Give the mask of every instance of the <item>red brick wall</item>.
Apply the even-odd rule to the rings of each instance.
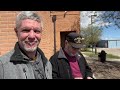
[[[16,41],[17,41],[17,38],[14,31],[15,21],[16,15],[20,12],[16,11],[0,11],[0,56],[8,52],[12,49],[13,49],[14,46]],[[43,28],[44,30],[42,35],[42,39],[40,44],[39,47],[43,50],[45,54],[48,59],[50,58],[50,56],[54,54],[54,31],[52,19],[52,16],[50,16],[50,11],[37,11],[39,15],[41,15],[43,20],[44,28]],[[65,12],[58,12],[58,11],[54,13],[51,13],[51,15],[55,14],[57,15],[56,26],[56,47],[58,51],[60,47],[60,32],[63,31],[71,31],[71,29],[70,29],[76,19],[76,17],[79,17],[80,16],[80,12],[78,11],[70,11],[66,14],[65,18],[63,17],[64,13]],[[79,32],[78,30],[77,32]]]

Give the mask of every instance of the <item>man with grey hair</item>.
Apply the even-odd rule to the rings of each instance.
[[[42,21],[40,16],[38,16],[38,14],[32,11],[23,11],[19,13],[16,18],[16,26],[14,30],[15,30],[17,38],[18,38],[18,43],[17,41],[13,50],[6,54],[1,57],[0,58],[0,79],[52,79],[52,67],[50,62],[49,62],[40,48],[37,47],[39,46],[41,39],[41,37],[43,29]]]

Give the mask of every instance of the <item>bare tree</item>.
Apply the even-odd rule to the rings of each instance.
[[[112,26],[113,25],[120,29],[120,11],[101,11],[101,13],[98,17],[98,20],[100,20],[104,22],[109,23],[107,26]],[[98,13],[97,11],[96,13]]]
[[[100,27],[99,28],[103,29],[101,28],[106,27],[107,28],[111,26],[116,26],[116,28],[120,29],[120,11],[86,11],[86,12],[82,17],[86,16],[90,17],[92,14],[97,15],[95,22],[97,22],[97,23]],[[84,12],[83,10],[81,13]]]

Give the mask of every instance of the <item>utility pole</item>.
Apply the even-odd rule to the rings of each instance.
[[[94,42],[93,42],[93,29],[92,29],[92,26],[94,22],[93,22],[93,17],[96,17],[97,15],[94,14],[94,15],[91,15],[91,30],[92,32],[91,32],[91,36],[92,36],[92,52],[93,52],[93,46],[95,46],[95,54],[97,53],[96,44],[94,44]],[[94,44],[94,45],[93,44]]]

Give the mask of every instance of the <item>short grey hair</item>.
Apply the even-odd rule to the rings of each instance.
[[[20,27],[21,23],[22,20],[29,19],[34,20],[42,24],[41,25],[43,28],[42,17],[37,14],[36,12],[32,11],[22,11],[17,15],[16,20],[16,29],[18,29]]]

